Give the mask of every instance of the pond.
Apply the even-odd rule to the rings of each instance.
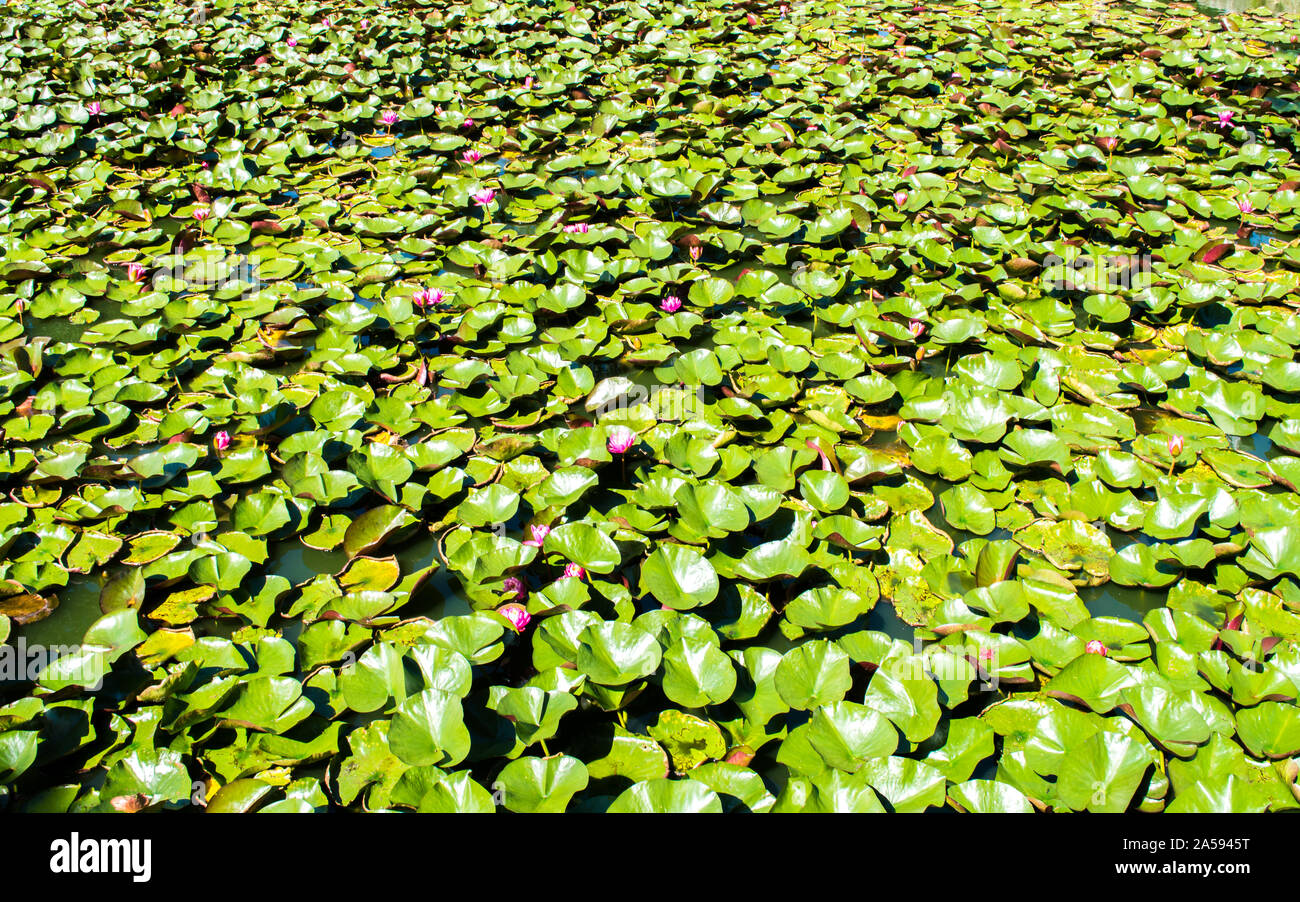
[[[199,17],[109,0],[100,11],[36,0],[0,21],[4,57],[0,289],[0,808],[11,811],[765,811],[1176,812],[1300,808],[1280,762],[1299,757],[1295,637],[1300,635],[1300,205],[1296,0],[1265,3],[863,2],[572,4],[247,4]]]

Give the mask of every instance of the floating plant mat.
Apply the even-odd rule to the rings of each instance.
[[[12,810],[240,810],[789,811],[1260,810],[1294,808],[1300,739],[1300,292],[1297,23],[1267,11],[1216,16],[1168,3],[507,3],[19,3],[0,20],[0,489],[0,803]]]

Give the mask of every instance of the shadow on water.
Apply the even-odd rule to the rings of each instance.
[[[1160,591],[1152,591],[1119,586],[1111,581],[1100,586],[1088,587],[1079,587],[1078,594],[1093,617],[1115,617],[1141,623],[1148,612],[1164,606],[1167,600],[1167,593]]]

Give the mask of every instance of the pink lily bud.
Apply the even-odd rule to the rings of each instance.
[[[896,206],[901,207],[905,205],[908,199],[908,195],[906,191],[899,190],[899,191],[894,192],[893,197]]]
[[[530,90],[534,83],[534,79],[531,75],[526,77],[525,81],[523,86],[525,90]]]
[[[1182,435],[1173,435],[1168,440],[1167,448],[1172,457],[1176,457],[1180,455],[1184,448],[1184,439]]]
[[[231,446],[231,438],[228,432],[223,430],[218,432],[214,438],[214,446],[220,453],[225,451]]]
[[[509,604],[498,609],[498,613],[508,619],[517,633],[522,633],[532,619],[530,614],[521,606],[516,604]]]
[[[1085,653],[1100,655],[1104,657],[1108,656],[1108,650],[1105,644],[1100,641],[1095,639],[1088,642],[1085,648]]]
[[[660,306],[663,311],[671,314],[676,312],[681,309],[682,303],[680,298],[674,295],[669,295],[663,299]]]
[[[702,254],[702,247],[699,245],[691,245],[688,252],[692,261],[698,261]]]
[[[359,23],[359,27],[362,31],[368,29],[370,25],[370,21],[367,19],[362,19]]]
[[[585,576],[585,571],[583,567],[576,563],[571,563],[566,565],[564,573],[564,578],[570,578],[583,579]]]
[[[1197,77],[1201,77],[1204,72],[1204,67],[1199,65],[1194,68],[1194,75]]]
[[[466,118],[463,122],[461,127],[466,129],[473,128],[475,124],[474,120],[471,118]]]
[[[760,17],[753,13],[749,13],[746,17],[747,24],[751,27],[758,27],[761,23]]]
[[[1109,152],[1113,152],[1119,142],[1115,136],[1105,136],[1097,139],[1096,143],[1103,149]]]
[[[289,47],[296,47],[298,43],[296,37],[290,37],[286,42]]]
[[[619,426],[610,431],[607,441],[607,447],[610,453],[618,455],[622,454],[629,450],[636,442],[636,437],[632,430],[623,426]]]
[[[530,538],[522,543],[526,545],[540,548],[551,531],[549,526],[542,524],[536,524],[530,527]]]
[[[510,576],[505,579],[502,584],[502,590],[515,599],[526,597],[527,593],[525,585],[522,579],[517,576]]]

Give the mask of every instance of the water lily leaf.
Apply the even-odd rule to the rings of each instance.
[[[576,662],[578,670],[595,683],[608,686],[622,686],[655,672],[661,664],[662,652],[654,637],[634,625],[618,623],[602,623],[585,628],[578,638]]]
[[[883,716],[871,708],[848,701],[840,701],[817,709],[809,722],[807,739],[811,747],[829,766],[850,772],[857,771],[867,759],[888,757],[897,749],[899,741],[898,733]]]
[[[563,755],[547,758],[524,757],[512,761],[504,767],[498,777],[505,807],[512,811],[528,813],[563,812],[574,794],[586,788],[589,779],[587,768],[579,759]]]
[[[664,651],[663,658],[664,669],[663,686],[665,695],[672,701],[686,708],[699,708],[711,704],[720,704],[730,698],[736,687],[737,679],[731,660],[713,642],[684,637]]]
[[[344,548],[350,557],[375,550],[396,532],[416,522],[409,512],[394,505],[385,505],[368,510],[359,516],[348,526],[344,535]]]
[[[418,804],[417,811],[424,813],[491,813],[497,810],[491,793],[473,779],[467,771],[458,771],[444,776],[427,791]]]
[[[598,573],[609,573],[621,562],[621,555],[613,540],[600,530],[587,523],[566,523],[552,530],[544,541],[544,551],[561,553],[567,560],[580,564],[588,570]]]
[[[848,656],[832,643],[824,640],[812,640],[804,643],[786,653],[776,667],[774,675],[776,689],[783,701],[793,709],[812,710],[841,700],[850,687],[851,681]]]
[[[1073,809],[1100,812],[1121,812],[1126,810],[1151,763],[1149,756],[1132,739],[1115,733],[1099,732],[1066,754],[1060,767],[1056,788],[1063,803]]]
[[[948,793],[948,797],[951,803],[960,810],[975,813],[1029,813],[1034,810],[1027,797],[1013,786],[994,780],[971,780],[952,786]]]
[[[607,811],[611,813],[634,813],[647,814],[670,813],[721,813],[723,809],[721,801],[717,793],[706,785],[691,778],[678,779],[657,779],[640,782],[633,785],[611,803]]]
[[[554,736],[564,715],[578,706],[578,699],[568,692],[557,690],[548,691],[534,686],[512,687],[492,686],[488,707],[512,722],[519,741],[525,748],[536,742],[542,742]]]
[[[180,753],[165,749],[134,749],[109,768],[107,778],[100,794],[101,802],[100,811],[126,810],[121,806],[131,803],[137,808],[161,803],[174,802],[188,799],[191,791],[191,781]]]
[[[651,737],[658,741],[668,752],[675,772],[684,773],[697,767],[705,761],[721,758],[725,752],[725,745],[720,728],[712,722],[688,713],[671,709],[662,711],[657,721],[648,731]]]
[[[712,564],[699,552],[685,545],[662,544],[647,557],[641,567],[641,591],[650,593],[663,605],[678,610],[686,610],[712,602],[717,596],[719,588],[718,575]]]
[[[1300,749],[1300,720],[1293,705],[1268,700],[1255,707],[1240,711],[1237,718],[1239,734],[1242,741],[1253,754],[1262,757],[1274,758],[1293,757]]]
[[[428,765],[447,766],[455,765],[465,758],[470,748],[470,734],[465,725],[460,697],[443,690],[430,688],[410,697],[399,705],[389,730],[388,740],[394,755],[406,764],[416,766]]]

